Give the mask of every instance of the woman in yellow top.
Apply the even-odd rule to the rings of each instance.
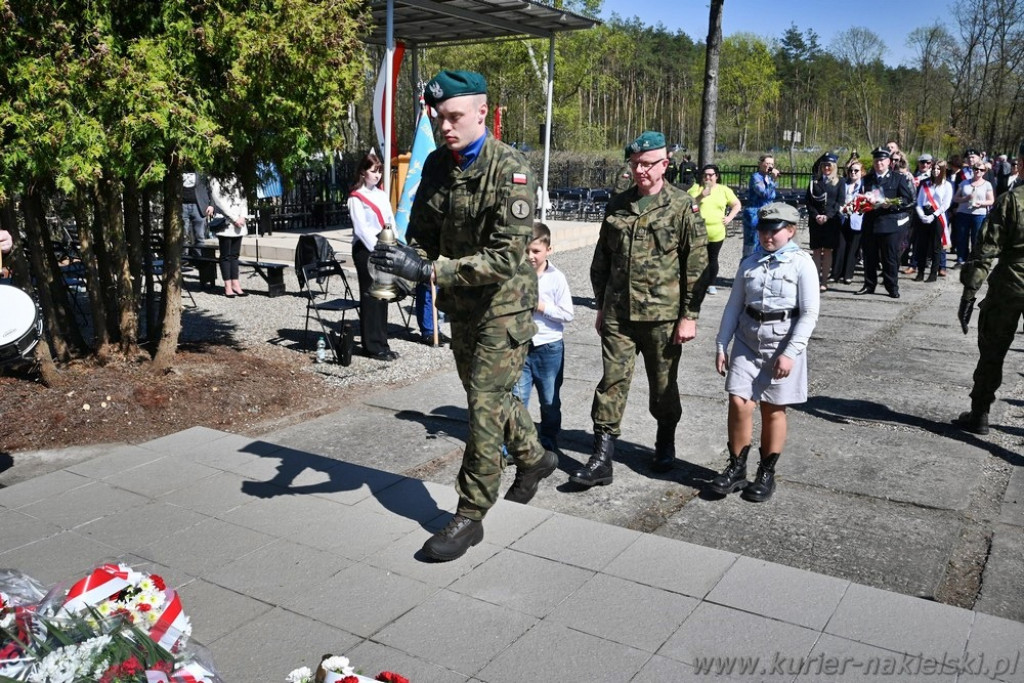
[[[694,184],[689,193],[697,203],[702,218],[706,224],[709,284],[706,294],[713,295],[717,293],[715,286],[719,269],[718,260],[720,251],[726,237],[726,225],[736,218],[742,208],[739,199],[729,187],[718,183],[720,176],[719,168],[713,164],[708,164],[702,168],[702,184]]]

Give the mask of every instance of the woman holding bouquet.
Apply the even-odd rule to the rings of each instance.
[[[863,192],[863,167],[859,159],[851,159],[846,170],[844,188],[845,196],[847,201],[840,213],[841,221],[838,245],[834,261],[832,279],[847,285],[852,284],[855,266],[860,248],[863,215],[855,211],[853,206],[855,198]]]
[[[827,283],[830,278],[832,268],[833,252],[837,248],[842,221],[841,210],[845,202],[846,183],[840,183],[837,173],[837,157],[828,152],[819,159],[818,170],[808,188],[806,199],[809,215],[809,229],[811,254],[819,276],[819,286],[821,293],[828,290]]]
[[[932,166],[929,178],[921,182],[917,198],[916,212],[920,222],[913,251],[917,258],[917,273],[914,281],[925,281],[925,267],[929,257],[932,262],[930,274],[927,278],[927,282],[936,282],[939,271],[945,275],[946,261],[946,252],[942,245],[949,243],[949,232],[946,212],[951,204],[953,192],[951,183],[946,180],[946,161],[940,161]]]

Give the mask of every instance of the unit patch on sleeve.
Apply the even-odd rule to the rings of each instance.
[[[522,199],[518,199],[511,202],[510,211],[513,216],[518,219],[526,219],[530,214],[530,205],[528,201]]]

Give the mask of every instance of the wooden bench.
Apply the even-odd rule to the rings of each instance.
[[[268,284],[268,297],[276,297],[286,293],[284,278],[284,270],[290,266],[284,263],[269,262],[240,258],[239,265],[253,268],[256,273]],[[183,262],[195,266],[198,271],[200,285],[214,287],[217,279],[219,259],[216,255],[216,247],[199,246],[200,255],[188,254],[183,255]]]

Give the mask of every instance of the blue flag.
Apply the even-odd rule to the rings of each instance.
[[[395,230],[397,238],[402,242],[406,243],[406,233],[409,225],[410,213],[421,179],[423,167],[427,156],[436,148],[430,118],[424,106],[420,114],[415,137],[411,151],[409,164],[405,181],[395,217],[396,221]]]

